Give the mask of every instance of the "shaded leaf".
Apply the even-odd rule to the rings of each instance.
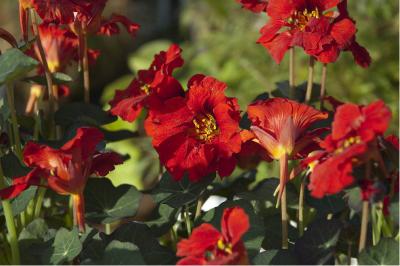
[[[6,177],[11,178],[22,176],[27,174],[30,170],[31,169],[23,165],[15,154],[11,152],[9,152],[0,158],[0,161],[2,165],[3,173]]]
[[[12,48],[1,54],[0,59],[0,84],[13,82],[23,77],[37,66],[39,62],[30,57],[26,55],[18,49]]]
[[[117,240],[113,240],[106,247],[104,252],[103,259],[99,261],[99,264],[108,265],[144,265],[145,263],[140,253],[139,248],[135,245],[129,242],[121,242]]]
[[[295,255],[292,251],[288,250],[284,250],[272,249],[273,250],[268,250],[261,253],[256,256],[253,260],[253,264],[258,265],[294,265],[298,264],[297,259]]]
[[[113,131],[102,129],[102,131],[104,134],[104,139],[109,142],[114,142],[137,137],[139,136],[139,133],[136,131],[123,130]]]
[[[170,205],[163,204],[159,204],[155,211],[154,216],[144,223],[149,226],[151,230],[153,235],[158,237],[163,235],[168,232],[168,231],[174,224],[176,222],[177,216],[179,209],[168,206]]]
[[[51,255],[48,261],[52,264],[57,265],[72,261],[76,257],[78,256],[82,249],[82,245],[79,239],[78,231],[75,227],[71,232],[64,228],[58,230],[52,245],[53,250],[51,251]]]
[[[53,83],[57,85],[64,84],[68,83],[73,81],[72,77],[64,73],[58,72],[54,72],[56,73],[52,73],[52,79]],[[25,81],[38,84],[45,86],[47,86],[47,81],[44,75],[39,75],[41,76],[38,76],[28,77],[23,80]]]
[[[360,265],[399,265],[399,243],[393,239],[387,238],[382,238],[380,242],[375,246],[369,247],[362,251],[359,255],[359,261],[358,261]]]
[[[90,178],[86,186],[84,193],[86,208],[86,219],[91,222],[96,223],[110,223],[127,217],[131,217],[136,214],[142,195],[134,186],[127,185],[123,185],[116,187],[112,185],[111,181],[105,178]]]
[[[326,196],[321,199],[318,199],[311,196],[309,190],[305,190],[305,200],[307,204],[311,207],[315,208],[317,211],[317,215],[320,217],[326,217],[326,215],[330,214],[334,214],[338,213],[342,211],[346,208],[346,204],[343,198],[343,193],[333,194],[335,195]]]

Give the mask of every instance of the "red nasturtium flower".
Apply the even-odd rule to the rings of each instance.
[[[313,56],[319,61],[325,63],[330,63],[335,62],[341,50],[351,50],[353,54],[357,54],[357,58],[369,56],[367,51],[356,43],[355,38],[356,28],[353,20],[348,17],[345,5],[338,6],[341,0],[323,0],[319,1],[309,0],[270,0],[267,8],[267,12],[270,17],[268,22],[261,30],[262,36],[257,41],[266,48],[277,63],[280,63],[286,51],[290,48],[296,46],[302,47],[306,53]],[[335,12],[329,10],[337,6],[342,15]],[[364,61],[356,60],[363,67],[367,66]]]
[[[247,9],[255,13],[266,12],[268,3],[268,0],[236,0],[237,2],[241,4],[243,8]]]
[[[238,160],[238,166],[243,169],[255,169],[261,161],[265,161],[270,162],[272,160],[265,151],[265,149],[258,143],[254,141],[255,135],[251,131],[247,130],[242,130],[240,133],[242,141],[241,151],[236,156]]]
[[[264,148],[270,158],[281,161],[281,173],[279,199],[282,193],[288,177],[287,172],[287,160],[303,156],[310,151],[310,146],[314,145],[318,138],[324,128],[320,128],[310,131],[307,130],[314,122],[328,118],[327,114],[311,107],[288,99],[280,98],[274,98],[266,100],[258,101],[248,106],[248,116],[252,123],[251,129],[255,135],[258,141]]]
[[[239,152],[241,147],[241,140],[239,132],[239,125],[240,115],[237,99],[226,97],[224,93],[227,85],[212,77],[201,75],[195,75],[188,83],[189,89],[185,97],[176,97],[166,100],[163,104],[153,105],[150,110],[149,116],[144,123],[147,134],[153,138],[153,144],[159,155],[161,161],[176,180],[180,180],[187,172],[190,180],[196,181],[216,171],[222,177],[227,176],[232,173],[236,164],[235,154]]]
[[[96,145],[103,140],[103,133],[95,128],[79,128],[74,138],[67,142],[59,149],[54,149],[50,147],[32,142],[28,142],[24,149],[23,154],[24,163],[29,167],[34,168],[25,176],[14,178],[11,186],[0,191],[0,197],[4,199],[9,199],[17,196],[31,185],[43,185],[50,188],[61,195],[72,195],[75,221],[81,231],[85,229],[84,212],[84,201],[83,194],[86,183],[89,177],[94,174],[100,176],[104,176],[114,169],[114,165],[122,164],[122,158],[117,154],[113,152],[96,152]],[[46,182],[42,184],[41,180]]]
[[[249,220],[247,215],[242,208],[236,207],[224,209],[224,211],[221,222],[221,233],[214,227],[211,224],[205,223],[194,229],[189,239],[184,239],[179,242],[177,246],[177,256],[184,257],[178,261],[177,265],[245,265],[249,264],[247,253],[241,238],[249,229]]]
[[[172,44],[167,51],[162,51],[158,54],[156,54],[152,63],[148,69],[138,71],[138,75],[125,90],[117,90],[114,99],[110,102],[111,108],[110,112],[114,115],[120,116],[124,120],[131,122],[135,120],[140,113],[142,109],[150,103],[158,99],[163,100],[177,96],[183,95],[184,91],[179,82],[171,76],[175,68],[181,67],[184,62],[181,56],[181,49],[177,44]]]
[[[309,188],[314,197],[321,198],[325,195],[328,195],[337,193],[354,182],[352,174],[353,167],[371,159],[376,159],[377,153],[377,146],[376,137],[382,135],[388,127],[391,117],[391,112],[385,105],[383,101],[379,100],[366,106],[360,106],[353,104],[343,104],[337,108],[332,126],[332,133],[326,137],[324,141],[320,143],[321,148],[325,151],[316,158],[317,163],[311,172]]]

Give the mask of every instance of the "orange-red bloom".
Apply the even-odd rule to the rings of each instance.
[[[156,104],[151,107],[149,116],[145,123],[147,134],[153,138],[153,145],[159,154],[161,161],[176,180],[180,180],[185,173],[189,174],[190,180],[197,181],[211,173],[217,171],[221,177],[227,176],[232,173],[236,164],[235,154],[239,152],[241,147],[241,140],[239,132],[239,122],[240,118],[239,107],[236,99],[225,96],[226,84],[214,78],[196,74],[189,82],[186,97],[175,97],[167,100],[162,104]]]
[[[268,4],[268,0],[236,0],[237,2],[241,4],[243,8],[247,9],[255,13],[266,12]]]
[[[117,154],[113,152],[96,152],[96,146],[102,141],[103,137],[102,132],[95,128],[79,128],[74,138],[67,142],[59,149],[54,149],[45,145],[41,145],[33,142],[28,142],[23,153],[24,163],[29,167],[34,168],[27,175],[13,179],[13,184],[9,187],[0,191],[0,197],[4,199],[9,199],[17,196],[31,185],[41,185],[48,186],[56,192],[62,195],[72,195],[76,223],[82,232],[85,228],[84,213],[84,203],[83,192],[88,178],[93,174],[104,176],[114,169],[114,165],[122,163],[122,158]],[[40,179],[42,179],[47,183],[41,184]]]
[[[252,123],[251,129],[255,135],[258,141],[264,148],[269,157],[276,160],[280,160],[282,164],[290,158],[301,157],[311,151],[310,146],[315,144],[323,128],[316,129],[308,132],[310,125],[319,120],[326,119],[328,115],[309,106],[288,99],[280,98],[274,98],[255,102],[248,106],[248,116]],[[280,188],[280,196],[287,181],[288,176],[281,173]],[[288,169],[280,169],[286,171]]]
[[[270,17],[268,22],[261,30],[262,36],[257,41],[266,48],[277,63],[280,63],[286,51],[290,48],[296,46],[302,47],[306,53],[313,56],[319,61],[325,63],[330,63],[335,62],[341,50],[351,50],[353,54],[357,54],[356,62],[364,67],[368,65],[366,60],[357,60],[361,57],[369,56],[365,49],[355,42],[355,37],[356,29],[354,21],[348,17],[345,3],[340,5],[340,0],[323,0],[319,1],[307,0],[270,0],[267,8],[267,12]],[[341,13],[340,15],[330,10],[336,6]]]
[[[391,111],[385,106],[384,102],[380,100],[365,106],[360,106],[353,104],[343,104],[337,108],[332,126],[332,133],[326,137],[320,145],[325,152],[321,154],[316,165],[311,173],[309,188],[313,196],[319,198],[328,195],[337,193],[354,182],[352,174],[353,166],[357,165],[375,156],[376,152],[376,137],[382,135],[388,127],[391,117]]]
[[[157,99],[164,100],[177,96],[183,95],[183,90],[179,82],[171,76],[174,70],[175,69],[182,66],[184,62],[181,56],[181,49],[177,44],[172,44],[167,51],[162,51],[154,57],[154,59],[148,70],[139,70],[138,75],[125,90],[117,90],[114,99],[110,102],[111,108],[110,112],[114,115],[120,116],[124,120],[131,122],[135,120],[140,113],[143,107],[147,106],[152,102],[157,102]]]
[[[244,265],[249,263],[246,250],[241,239],[249,228],[249,220],[247,215],[244,210],[238,207],[232,207],[224,210],[221,222],[221,232],[220,232],[210,224],[205,223],[193,230],[193,232],[189,238],[181,240],[177,246],[177,256],[184,257],[178,261],[177,265]]]

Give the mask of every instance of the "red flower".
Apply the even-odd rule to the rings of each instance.
[[[23,4],[25,8],[33,6],[39,15],[44,21],[49,22],[53,22],[63,24],[67,24],[73,22],[75,17],[74,12],[83,12],[83,8],[82,4],[87,0],[22,0]]]
[[[221,233],[210,224],[205,223],[193,230],[193,231],[189,239],[184,239],[179,242],[177,246],[177,256],[184,257],[178,261],[177,265],[240,265],[249,264],[248,260],[247,253],[241,238],[245,234],[249,228],[249,220],[244,210],[238,207],[232,207],[224,210],[221,222]]]
[[[217,171],[221,177],[228,176],[234,169],[236,162],[234,155],[240,151],[241,143],[239,131],[239,122],[240,118],[239,107],[236,99],[225,97],[226,84],[211,77],[196,75],[190,80],[188,85],[189,89],[185,98],[179,97],[168,99],[162,104],[152,106],[149,116],[145,123],[147,134],[153,138],[153,145],[159,154],[161,161],[176,180],[180,180],[187,171],[191,181],[197,181],[209,174]]]
[[[111,18],[109,20],[103,19],[102,18],[102,23],[98,31],[98,34],[103,35],[109,36],[117,34],[119,34],[120,30],[117,23],[119,23],[123,25],[128,32],[132,37],[135,37],[137,32],[140,28],[140,25],[131,21],[126,17],[121,15],[116,14],[112,14]]]
[[[118,154],[111,152],[101,153],[96,151],[96,145],[102,141],[103,137],[102,132],[95,128],[79,128],[75,137],[66,143],[59,149],[54,149],[45,145],[28,142],[24,149],[23,156],[25,164],[34,169],[25,176],[13,179],[13,185],[0,191],[0,197],[4,199],[9,199],[17,196],[31,185],[41,185],[40,178],[47,182],[45,185],[62,195],[72,195],[74,204],[74,210],[76,221],[81,231],[85,229],[84,212],[84,203],[83,192],[88,178],[93,174],[104,176],[114,169],[114,165],[122,163],[122,159]]]
[[[243,169],[252,169],[256,168],[258,164],[262,161],[266,161],[270,162],[272,160],[267,154],[262,146],[258,143],[254,141],[256,138],[254,134],[250,131],[246,130],[242,130],[240,133],[242,140],[242,144],[240,152],[237,155],[238,162],[238,166]]]
[[[125,90],[117,90],[114,99],[110,102],[111,108],[110,112],[114,115],[120,116],[124,120],[133,122],[140,113],[143,107],[148,106],[149,103],[156,101],[158,99],[165,100],[172,97],[182,95],[183,93],[183,89],[177,80],[171,76],[174,69],[182,66],[184,61],[181,57],[181,49],[178,45],[174,44],[169,47],[168,51],[162,51],[154,57],[154,59],[148,70],[139,70],[138,75]]]
[[[315,144],[322,129],[318,129],[311,131],[306,131],[313,122],[327,118],[327,114],[319,111],[307,105],[283,98],[274,98],[269,100],[258,101],[248,106],[248,115],[253,125],[251,129],[257,138],[258,142],[263,146],[269,157],[280,161],[281,165],[281,171],[279,191],[279,198],[280,198],[288,178],[287,160],[291,158],[302,157],[304,152],[311,152],[310,146]]]
[[[62,72],[74,61],[78,61],[79,59],[78,48],[79,50],[79,43],[78,39],[71,31],[62,28],[56,25],[44,23],[44,24],[39,25],[39,32],[42,44],[46,55],[46,59],[50,72]],[[32,48],[26,52],[31,56],[35,58],[40,61],[41,57],[36,42]],[[94,62],[98,55],[98,51],[90,50],[90,48],[88,53],[90,62]],[[40,71],[44,71],[41,68]]]
[[[268,0],[236,0],[237,2],[241,4],[243,8],[247,9],[255,13],[266,12],[268,4]]]
[[[277,63],[280,63],[286,51],[290,48],[295,46],[299,46],[303,48],[307,54],[314,56],[319,61],[326,63],[335,62],[341,50],[349,50],[363,52],[366,50],[354,42],[356,30],[354,22],[347,16],[342,15],[335,18],[335,13],[329,10],[337,6],[344,13],[346,6],[338,6],[340,0],[325,0],[321,1],[305,0],[270,0],[267,9],[267,13],[271,17],[267,24],[261,30],[262,36],[257,41],[266,48]],[[359,63],[360,59],[355,61]]]
[[[384,105],[383,101],[379,100],[367,106],[358,106],[354,104],[343,104],[337,108],[332,126],[332,134],[327,136],[320,146],[326,151],[322,156],[320,156],[319,161],[311,173],[309,189],[314,197],[321,198],[325,195],[328,195],[337,193],[354,182],[352,174],[353,166],[361,164],[364,161],[376,157],[376,137],[382,135],[388,127],[391,117],[390,110]],[[365,154],[368,150],[367,158],[365,158]]]

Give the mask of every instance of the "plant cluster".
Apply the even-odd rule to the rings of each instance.
[[[114,13],[109,20],[101,16],[108,0],[19,0],[22,41],[0,28],[0,36],[13,47],[0,55],[0,90],[4,90],[0,123],[0,215],[0,264],[174,264],[182,265],[271,264],[351,264],[355,258],[359,264],[398,264],[399,227],[398,223],[399,161],[399,137],[387,133],[393,117],[389,108],[381,99],[366,105],[343,102],[329,95],[326,86],[328,65],[336,63],[342,52],[350,52],[358,66],[366,68],[372,63],[368,51],[356,41],[357,27],[344,0],[236,0],[243,8],[255,13],[265,13],[269,20],[260,30],[259,42],[278,64],[289,54],[289,79],[273,94],[263,93],[245,108],[240,107],[238,98],[226,96],[227,84],[215,77],[199,73],[192,76],[184,87],[174,73],[185,64],[179,44],[172,44],[156,54],[149,66],[138,71],[127,87],[116,91],[107,112],[90,102],[90,66],[95,63],[100,51],[89,49],[87,39],[89,34],[112,35],[119,33],[119,23],[134,37],[140,26],[123,16]],[[126,155],[108,148],[107,144],[121,140],[149,138],[159,160],[159,173],[151,187],[142,191],[131,185],[114,186],[106,176],[121,165],[128,163]],[[76,67],[82,78],[83,102],[63,103],[60,98],[68,98],[71,78],[63,72],[70,66]],[[16,112],[14,92],[16,82],[30,82],[30,95],[23,115]],[[298,85],[295,80],[296,60],[295,52],[309,55],[308,78],[305,86]],[[279,176],[254,180],[260,162],[279,166]],[[106,126],[118,120],[141,123],[144,131],[110,130]],[[314,68],[322,66],[320,84],[314,84]],[[215,201],[223,202],[209,207]]]

